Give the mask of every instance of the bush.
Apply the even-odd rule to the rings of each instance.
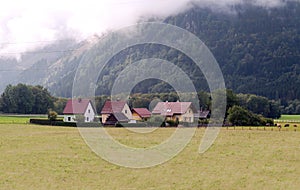
[[[51,121],[55,121],[57,118],[57,114],[58,116],[57,112],[50,110],[48,112],[48,119]]]
[[[154,115],[146,122],[149,127],[158,127],[156,126],[164,127],[166,126],[165,119],[163,116],[159,115]]]
[[[178,126],[178,122],[171,120],[166,121],[166,123],[171,127],[177,127]]]
[[[261,115],[258,115],[251,112],[242,107],[238,106],[232,106],[228,111],[228,121],[234,125],[241,126],[265,126],[269,120],[265,118]]]
[[[30,119],[30,123],[34,124],[43,125],[61,126],[76,127],[99,127],[103,126],[99,123],[90,122],[90,123],[81,122],[75,123],[77,122],[65,122],[62,120],[57,120],[53,121],[46,119]]]
[[[116,127],[147,127],[147,123],[118,123],[117,122]]]
[[[81,123],[83,123],[85,120],[85,116],[83,115],[76,115],[75,117],[75,121]]]

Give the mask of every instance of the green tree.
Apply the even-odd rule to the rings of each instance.
[[[40,86],[33,86],[22,84],[15,85],[17,86],[8,85],[4,91],[1,96],[0,107],[0,111],[7,113],[31,114],[46,114],[49,108],[53,108],[53,99],[54,99],[47,90]]]
[[[228,114],[228,118],[229,122],[233,124],[233,125],[244,126],[249,125],[250,121],[250,112],[245,109],[239,106],[234,106],[230,108],[229,107]]]
[[[32,108],[32,113],[42,114],[47,113],[47,110],[51,108],[54,108],[54,99],[48,91],[48,90],[43,87],[38,85],[39,86],[30,86],[30,88],[33,94],[34,98],[34,104]]]
[[[235,105],[228,110],[228,121],[234,125],[241,126],[256,126],[265,125],[268,120],[262,116],[260,115],[255,114],[240,106],[237,106]]]

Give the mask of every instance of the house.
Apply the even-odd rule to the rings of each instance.
[[[139,121],[145,121],[151,117],[151,112],[146,108],[133,108],[132,111],[132,116],[134,120]]]
[[[171,120],[175,121],[193,123],[194,121],[194,113],[196,113],[197,112],[194,107],[193,108],[192,102],[182,102],[176,101],[178,102],[159,102],[155,107],[152,112],[153,115],[160,115],[166,117],[166,120]]]
[[[83,99],[79,98],[80,99],[74,99],[68,100],[63,112],[64,116],[64,122],[75,122],[79,120],[79,117],[83,117],[81,118],[84,119],[84,122],[93,122],[96,114],[96,112],[92,104],[91,100],[87,99]]]
[[[110,117],[112,117],[112,113],[115,116],[119,116],[124,120],[123,116],[121,117],[119,113],[122,113],[128,120],[128,121],[132,119],[132,113],[128,105],[125,101],[115,101],[107,100],[104,105],[101,111],[102,121],[102,122],[104,125],[109,118]],[[114,118],[118,119],[120,118],[116,117]]]

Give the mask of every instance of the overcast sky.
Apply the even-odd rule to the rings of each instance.
[[[0,11],[0,55],[16,52],[22,52],[34,49],[35,47],[45,45],[44,41],[51,41],[68,37],[74,37],[83,39],[94,34],[100,34],[108,30],[114,29],[133,24],[137,22],[142,18],[156,17],[163,18],[167,16],[173,15],[191,8],[191,1],[196,2],[198,5],[222,8],[226,9],[226,7],[238,3],[244,0],[25,0],[9,0],[1,2]],[[283,0],[252,0],[252,4],[268,7],[281,6]]]

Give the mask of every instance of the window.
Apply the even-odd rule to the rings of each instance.
[[[125,114],[127,114],[127,110],[125,110]]]
[[[89,108],[88,113],[90,113],[90,109]]]
[[[87,116],[86,121],[89,122],[89,117],[88,118]]]
[[[70,121],[71,121],[71,117],[68,117],[67,120]]]

